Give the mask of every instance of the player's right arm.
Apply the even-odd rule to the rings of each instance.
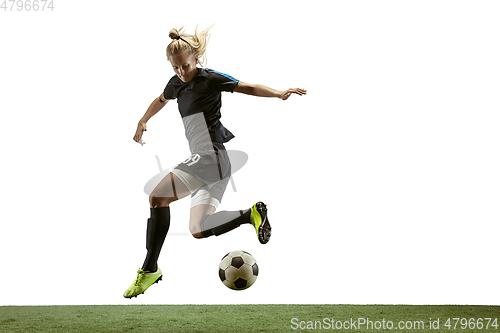
[[[147,130],[146,124],[148,120],[152,117],[158,112],[167,104],[169,100],[164,98],[163,93],[153,101],[142,118],[140,119],[138,123],[136,132],[133,138],[133,140],[142,144],[145,143],[141,140],[143,132]]]

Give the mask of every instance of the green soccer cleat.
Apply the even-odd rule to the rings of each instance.
[[[129,288],[125,292],[123,296],[126,298],[138,297],[136,296],[140,294],[143,294],[145,290],[149,288],[153,283],[158,283],[162,278],[162,273],[159,267],[157,267],[157,271],[153,273],[144,270],[140,268],[137,272],[138,274],[135,280]]]
[[[251,209],[251,214],[250,216],[251,224],[255,227],[258,239],[260,243],[265,244],[268,242],[271,236],[271,227],[267,217],[267,210],[266,205],[262,202],[257,202]]]

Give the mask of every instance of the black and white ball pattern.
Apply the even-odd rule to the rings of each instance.
[[[225,255],[222,259],[219,266],[219,276],[224,285],[234,290],[243,290],[249,288],[256,281],[258,274],[258,266],[254,257],[247,252],[240,250],[232,251]]]

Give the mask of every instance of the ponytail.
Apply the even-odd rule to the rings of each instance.
[[[179,29],[171,29],[168,36],[172,39],[171,43],[167,47],[166,51],[167,59],[170,61],[173,55],[177,54],[183,51],[187,51],[197,58],[198,58],[198,63],[203,67],[206,60],[205,53],[208,41],[209,35],[209,31],[213,25],[200,32],[198,32],[197,26],[194,35],[190,35],[183,32],[184,28],[182,27]]]

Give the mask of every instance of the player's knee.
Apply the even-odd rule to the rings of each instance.
[[[191,222],[189,226],[190,232],[194,238],[201,239],[199,238],[204,238],[204,237],[201,232],[201,230],[199,226],[192,223]]]
[[[177,198],[156,196],[155,193],[152,193],[149,197],[150,206],[153,208],[160,207],[164,207],[169,206],[172,202],[176,200],[176,199]]]
[[[194,232],[196,233],[191,233],[194,238],[198,239],[205,238],[201,232]]]

